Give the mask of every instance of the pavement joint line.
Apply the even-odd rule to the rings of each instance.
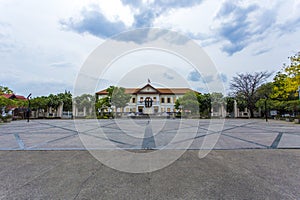
[[[239,140],[249,143],[253,144],[267,148],[269,148],[269,146],[265,145],[255,142],[244,139],[237,137],[226,134],[222,134],[222,135],[233,138]]]
[[[292,135],[299,136],[300,136],[300,133],[288,132],[284,132],[284,134]]]
[[[245,128],[259,130],[268,131],[274,133],[278,133],[278,131],[274,130],[267,129],[265,128],[251,127],[245,126]]]
[[[223,134],[219,132],[213,132],[211,133],[205,134],[193,137],[194,138],[189,138],[182,140],[177,141],[170,144],[176,144],[190,140],[192,140],[207,136],[215,134]]]
[[[106,138],[94,135],[84,132],[85,133],[81,132],[83,133],[79,133],[82,134],[87,135],[92,137],[97,138],[104,140],[104,141],[109,140],[116,143],[126,145],[131,145],[132,147],[132,144],[126,143],[113,139],[112,139],[108,137],[106,137]]]
[[[78,133],[77,130],[75,130],[71,129],[58,126],[47,123],[38,122],[38,123],[47,125],[58,128],[69,131]]]
[[[15,133],[14,135],[20,149],[23,150],[25,149],[25,145],[23,141],[20,137],[18,133]]]
[[[238,128],[244,127],[250,124],[258,123],[256,122],[251,122],[249,123],[243,124],[235,126],[230,128],[224,129],[221,131],[224,132],[230,130],[232,130]]]
[[[76,134],[73,134],[66,136],[58,138],[51,140],[41,143],[38,144],[30,147],[28,147],[28,149],[40,147],[38,146],[41,146],[54,142],[65,139],[69,137],[72,137],[78,135],[78,133],[74,133]]]
[[[282,132],[279,132],[277,136],[274,140],[270,147],[270,148],[275,149],[278,147],[280,141],[283,134]]]

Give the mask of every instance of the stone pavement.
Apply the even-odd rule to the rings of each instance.
[[[0,124],[0,150],[67,150],[102,149],[110,149],[112,143],[116,148],[127,149],[163,149],[161,148],[173,149],[180,148],[182,143],[187,142],[192,142],[188,149],[204,149],[203,142],[205,138],[214,137],[217,139],[212,149],[267,149],[290,148],[300,148],[300,126],[296,124],[286,122],[271,120],[267,123],[262,119],[254,120],[226,119],[222,131],[215,131],[208,130],[211,121],[212,127],[220,125],[221,121],[199,120],[180,120],[176,119],[162,120],[154,119],[150,120],[125,120],[76,120],[76,123],[72,120],[32,120],[28,123],[25,121],[16,121],[6,124]],[[90,141],[94,141],[95,144],[91,144],[81,143],[86,139]],[[175,135],[180,138],[174,141]]]

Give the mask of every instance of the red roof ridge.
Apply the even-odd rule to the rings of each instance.
[[[137,93],[144,88],[149,85],[160,93],[163,94],[185,94],[187,92],[192,91],[198,93],[200,92],[195,91],[190,88],[185,87],[167,88],[156,88],[149,84],[146,85],[140,88],[123,88],[125,89],[125,93],[130,94],[135,94]],[[104,89],[97,92],[96,93],[96,94],[101,95],[107,95],[108,93],[106,89]]]

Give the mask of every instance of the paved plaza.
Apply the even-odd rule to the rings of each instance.
[[[191,120],[167,119],[165,120],[153,119],[148,120],[144,119],[133,120],[119,119],[116,120],[32,120],[28,123],[25,121],[14,121],[10,123],[0,125],[0,150],[70,150],[99,149],[109,149],[113,148],[128,149],[173,149],[182,148],[182,143],[191,142],[187,149],[205,149],[208,147],[202,144],[206,140],[213,138],[215,142],[210,147],[214,149],[266,149],[289,148],[300,148],[300,126],[296,124],[286,122],[271,120],[268,123],[261,119],[253,120],[230,119],[222,120]],[[94,146],[84,141],[89,140],[94,141]],[[215,131],[214,127],[219,127]]]
[[[0,179],[0,199],[168,199],[300,199],[300,177],[299,173],[300,159],[300,136],[299,125],[291,123],[271,120],[267,122],[260,120],[227,120],[223,122],[219,120],[186,120],[170,119],[162,120],[156,119],[148,120],[144,119],[134,120],[123,119],[117,120],[50,120],[15,121],[7,124],[0,124]],[[186,152],[173,163],[159,170],[147,173],[127,173],[110,168],[93,157],[87,149],[100,149],[100,151],[111,151],[115,148],[127,150],[131,152],[147,154],[156,150],[173,152],[181,148],[183,144],[191,144]],[[205,138],[213,144],[213,150],[203,158],[199,157],[199,149],[205,150]]]

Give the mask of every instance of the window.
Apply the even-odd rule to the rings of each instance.
[[[132,99],[132,103],[135,103],[135,100],[137,99],[133,98]]]
[[[168,96],[167,101],[167,103],[171,103],[171,100]]]
[[[165,99],[163,98],[161,98],[161,103],[165,103]]]
[[[143,100],[143,97],[140,97],[140,101],[142,104]]]
[[[156,101],[156,97],[153,97],[153,101]]]

